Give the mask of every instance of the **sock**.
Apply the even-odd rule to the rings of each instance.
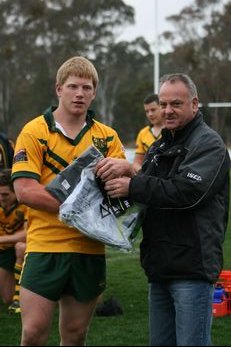
[[[13,301],[19,301],[19,294],[20,288],[19,281],[21,273],[22,267],[22,265],[20,264],[15,263],[14,271],[15,283],[15,290],[13,298]]]

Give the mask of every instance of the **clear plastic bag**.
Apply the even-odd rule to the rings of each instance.
[[[77,183],[72,191],[60,207],[59,218],[68,225],[76,228],[87,236],[102,242],[107,245],[126,250],[131,250],[133,246],[133,242],[138,234],[140,227],[143,209],[131,203],[127,200],[123,198],[123,210],[116,211],[116,201],[113,201],[113,205],[110,205],[110,199],[105,199],[105,195],[102,192],[97,181],[93,170],[97,161],[101,159],[101,153],[95,147],[91,146],[84,154],[86,161],[86,165],[81,171],[80,177],[74,179]],[[118,206],[122,206],[118,198]],[[68,179],[66,174],[64,180]],[[100,153],[96,156],[96,151]],[[76,160],[76,165],[78,165]]]

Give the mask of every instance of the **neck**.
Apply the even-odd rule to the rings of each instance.
[[[55,110],[53,114],[54,116],[54,120],[58,123],[59,123],[62,128],[64,129],[65,133],[69,138],[74,139],[75,139],[82,129],[86,121],[86,115],[79,115],[81,116],[66,114],[65,117],[63,113],[61,113],[58,109],[56,110]]]
[[[159,137],[158,136],[160,133],[163,127],[161,123],[161,125],[157,124],[152,126],[152,131],[155,137]]]
[[[79,115],[70,113],[68,113],[64,110],[57,108],[53,113],[54,118],[59,124],[64,125],[62,124],[71,125],[77,125],[84,124],[84,123],[86,120],[86,114]]]

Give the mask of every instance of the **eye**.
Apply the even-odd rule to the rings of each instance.
[[[74,84],[69,84],[68,87],[70,89],[74,90],[78,87]]]
[[[89,91],[93,90],[92,86],[88,85],[84,85],[86,86],[83,86],[83,88],[85,91]]]
[[[181,101],[175,101],[171,103],[171,106],[174,108],[178,108],[184,103]]]

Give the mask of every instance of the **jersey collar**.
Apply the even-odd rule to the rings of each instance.
[[[64,135],[61,131],[61,130],[56,127],[56,124],[54,119],[53,112],[56,110],[57,106],[50,106],[49,108],[45,110],[43,114],[44,116],[44,118],[48,126],[50,132],[56,132],[60,133],[68,139],[68,140],[71,144],[76,145],[82,138],[87,131],[92,127],[94,123],[94,119],[92,118],[96,115],[95,114],[93,110],[88,110],[87,113],[86,120],[86,124],[80,132],[75,139],[71,139]]]

